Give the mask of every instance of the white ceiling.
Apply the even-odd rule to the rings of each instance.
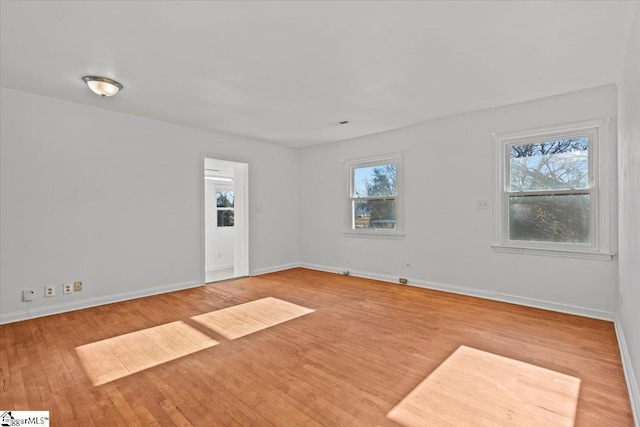
[[[158,2],[144,1],[115,2],[1,1],[1,86],[190,126],[248,136],[293,147],[302,147],[396,129],[440,117],[534,99],[616,82],[625,41],[625,24],[632,2],[598,1],[356,2]],[[89,91],[80,78],[90,73],[120,80],[125,89],[114,98],[101,99]],[[348,125],[336,126],[342,120],[350,121]]]

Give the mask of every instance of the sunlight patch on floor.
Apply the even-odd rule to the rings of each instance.
[[[93,385],[98,386],[126,376],[219,344],[219,342],[181,321],[166,324],[114,337],[77,347],[76,351]]]
[[[77,347],[76,351],[89,378],[94,386],[101,385],[167,362],[219,344],[215,339],[182,321],[170,323],[106,339]],[[313,312],[313,310],[275,298],[268,297],[262,299],[195,316],[191,319],[206,328],[231,340],[265,329]]]
[[[472,348],[461,346],[387,414],[388,418],[406,427],[439,426],[477,426],[481,425],[504,426],[558,427],[574,425],[581,379],[568,375]]]
[[[271,297],[261,299],[192,317],[191,319],[214,331],[228,339],[233,340],[296,318],[314,312],[314,310]]]

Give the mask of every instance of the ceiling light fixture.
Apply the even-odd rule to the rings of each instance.
[[[81,78],[88,86],[93,92],[103,97],[110,97],[118,93],[122,88],[123,90],[123,85],[116,81],[105,77],[95,76],[85,76]]]
[[[233,178],[225,177],[209,176],[205,176],[205,179],[211,180],[224,181],[232,182],[233,180]]]

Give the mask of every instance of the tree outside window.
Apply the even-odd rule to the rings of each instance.
[[[591,206],[591,191],[589,187],[589,138],[585,136],[575,138],[561,139],[528,144],[510,145],[509,150],[508,216],[509,240],[539,241],[584,244],[590,244]]]

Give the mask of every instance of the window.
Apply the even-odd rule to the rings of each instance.
[[[217,224],[218,227],[234,227],[234,190],[226,190],[216,189],[216,202]]]
[[[348,163],[349,189],[349,227],[348,232],[361,234],[400,235],[400,230],[399,175],[398,171],[400,160],[399,155],[387,157],[352,161]]]
[[[606,173],[599,169],[600,161],[608,157],[608,149],[600,150],[600,143],[608,144],[608,128],[603,121],[538,132],[498,137],[499,155],[499,206],[497,231],[498,243],[493,247],[587,253],[606,252],[605,257],[612,258],[608,252],[608,215],[602,215],[603,211],[608,211],[608,204],[599,203],[602,195],[608,202],[608,164],[602,163]]]

